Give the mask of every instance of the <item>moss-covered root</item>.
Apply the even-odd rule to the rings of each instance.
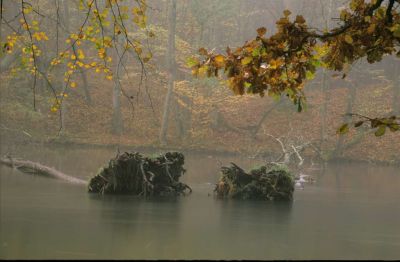
[[[276,200],[293,200],[294,184],[294,179],[286,167],[276,165],[264,166],[252,170],[248,173],[233,163],[230,167],[222,167],[221,170],[222,175],[219,182],[216,186],[215,191],[217,196],[221,198],[253,199]]]
[[[128,194],[148,196],[179,195],[192,192],[191,188],[186,184],[179,182],[180,177],[185,173],[184,164],[184,158],[183,154],[176,152],[169,152],[154,158],[146,157],[136,152],[126,152],[110,160],[108,166],[101,169],[90,181],[88,187],[89,192],[105,194]]]

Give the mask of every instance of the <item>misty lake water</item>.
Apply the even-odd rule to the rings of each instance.
[[[220,163],[227,165],[233,161],[247,168],[261,164],[261,160],[227,156],[211,156],[186,153],[186,173],[181,180],[192,187],[194,191],[190,196],[168,199],[140,199],[130,196],[103,196],[88,194],[85,187],[75,186],[62,181],[24,174],[6,167],[0,167],[0,259],[32,258],[105,259],[251,259],[400,259],[400,173],[398,167],[389,167],[364,164],[331,164],[323,171],[314,169],[308,172],[317,179],[315,184],[305,186],[304,190],[296,188],[293,203],[278,203],[258,201],[215,200],[212,195],[214,184],[218,179]],[[115,154],[115,150],[78,148],[72,147],[65,148],[33,146],[2,148],[2,155],[9,149],[19,157],[43,163],[79,178],[88,179]]]

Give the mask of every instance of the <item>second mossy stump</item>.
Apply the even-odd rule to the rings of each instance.
[[[129,194],[141,196],[164,196],[179,195],[192,192],[191,188],[187,185],[179,181],[180,177],[187,171],[183,168],[184,162],[184,155],[178,152],[168,152],[155,158],[146,157],[137,152],[126,152],[110,160],[108,166],[101,169],[89,182],[88,191],[93,193],[108,194]]]
[[[247,173],[235,164],[232,162],[230,167],[222,167],[221,170],[222,175],[219,182],[216,186],[215,191],[218,197],[223,198],[246,199],[275,200],[293,200],[294,184],[294,179],[286,167],[278,165],[261,166],[260,168],[254,169]]]

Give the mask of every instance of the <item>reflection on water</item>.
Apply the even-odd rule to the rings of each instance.
[[[175,259],[179,258],[234,259],[398,259],[400,255],[400,228],[397,224],[400,218],[399,195],[400,175],[397,168],[355,164],[331,165],[324,171],[316,171],[317,183],[295,192],[295,200],[291,203],[274,203],[259,201],[221,201],[209,196],[218,177],[219,162],[226,164],[233,161],[247,168],[259,164],[258,160],[249,160],[230,157],[203,156],[187,154],[186,167],[188,171],[183,178],[194,190],[193,194],[186,197],[162,199],[140,199],[130,196],[101,196],[87,194],[84,188],[70,185],[62,181],[26,175],[8,168],[0,167],[0,258],[132,258]],[[74,176],[87,179],[116,154],[111,150],[68,148],[62,150],[54,148],[12,148],[19,156],[52,166]]]

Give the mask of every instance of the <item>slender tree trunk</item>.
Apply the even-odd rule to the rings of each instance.
[[[121,85],[120,80],[117,75],[119,74],[115,72],[114,76],[114,80],[113,99],[113,106],[112,127],[112,133],[118,135],[122,134],[123,130],[123,125],[121,107]]]
[[[63,135],[66,130],[66,125],[67,107],[66,101],[67,100],[63,99],[60,109],[60,116],[61,126],[60,135]],[[64,10],[63,17],[63,22],[67,31],[69,31],[70,27],[70,20],[69,5],[67,0],[63,0],[63,12]]]
[[[327,125],[327,108],[329,101],[329,94],[328,90],[330,86],[330,82],[328,78],[328,74],[326,70],[327,69],[323,69],[322,76],[322,86],[321,84],[323,100],[321,107],[321,121],[320,142],[320,150],[323,151],[323,149],[324,143],[327,137],[326,133]]]
[[[350,113],[352,113],[353,109],[354,102],[356,97],[356,88],[353,83],[350,82],[349,89],[348,101],[347,102],[346,114],[344,117],[344,122],[348,122],[351,120],[351,116],[347,115]],[[344,145],[344,136],[339,136],[337,142],[335,150],[333,156],[334,158],[339,156],[343,153]]]
[[[116,135],[121,135],[123,132],[124,127],[123,123],[122,112],[121,100],[122,88],[120,76],[121,71],[121,67],[117,65],[113,73],[114,88],[113,89],[113,104],[112,127],[112,133]],[[114,54],[113,60],[116,61],[121,58],[118,56],[118,52],[122,53],[120,52],[122,51],[118,49]],[[126,60],[126,56],[124,59],[123,57],[121,63],[125,64]],[[120,40],[121,36],[120,36],[116,38],[117,43]]]
[[[395,68],[394,72],[392,76],[393,86],[393,99],[392,103],[393,113],[397,115],[399,115],[400,113],[400,77],[398,73],[400,72],[400,68],[399,64],[400,64],[398,61],[394,61],[394,68]]]
[[[85,94],[86,101],[89,106],[92,105],[92,101],[90,92],[88,83],[86,74],[81,67],[80,69],[79,67],[79,73],[80,73],[83,85],[84,94]]]
[[[322,90],[323,100],[321,108],[321,121],[320,142],[320,150],[323,154],[324,150],[324,143],[327,137],[326,131],[327,121],[327,107],[329,100],[329,94],[328,90],[330,87],[330,82],[328,78],[328,74],[326,69],[323,69],[322,74],[322,84],[321,86]],[[324,17],[326,30],[330,28],[330,24],[332,5],[332,0],[330,0],[329,3],[328,8],[327,17]]]
[[[168,86],[168,90],[167,95],[165,99],[163,116],[161,129],[160,134],[160,143],[165,146],[166,143],[166,138],[168,127],[168,120],[170,111],[171,103],[173,100],[173,93],[175,76],[176,72],[175,63],[175,42],[176,20],[176,0],[171,0],[171,5],[169,8],[169,28],[168,51],[168,65],[169,73]]]

